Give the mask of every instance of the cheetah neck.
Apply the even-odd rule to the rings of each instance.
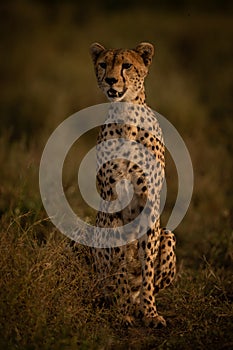
[[[145,90],[143,86],[142,88],[134,98],[132,99],[126,98],[128,99],[122,100],[122,102],[126,102],[131,103],[138,105],[147,106],[146,101]]]
[[[142,105],[146,105],[146,98],[144,86],[140,91],[138,95],[136,97],[134,101],[131,102],[133,103]]]

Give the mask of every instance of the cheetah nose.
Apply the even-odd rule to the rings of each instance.
[[[105,79],[106,83],[110,85],[111,86],[116,83],[117,83],[118,80],[113,77],[111,78],[106,77]]]

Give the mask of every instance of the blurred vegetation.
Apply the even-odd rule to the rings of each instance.
[[[1,54],[0,58],[1,84],[0,164],[1,168],[0,199],[1,232],[0,243],[0,346],[5,349],[208,349],[232,349],[233,315],[232,305],[233,217],[232,168],[233,136],[232,104],[233,82],[232,56],[233,50],[232,1],[168,1],[159,5],[152,1],[107,1],[82,3],[73,1],[12,1],[0,4],[0,22]],[[150,41],[155,45],[156,53],[146,84],[148,104],[171,121],[184,139],[191,154],[195,175],[194,194],[188,213],[176,231],[178,242],[177,252],[179,273],[175,286],[160,294],[158,300],[159,309],[168,320],[168,327],[163,330],[144,329],[141,325],[129,330],[122,329],[119,325],[120,316],[116,308],[106,309],[97,304],[99,295],[97,282],[84,258],[85,246],[75,256],[67,247],[68,241],[52,225],[47,218],[40,199],[38,180],[39,162],[46,140],[59,123],[77,110],[106,101],[97,88],[92,64],[88,51],[89,45],[96,40],[107,47],[133,47],[141,41]],[[90,221],[95,213],[84,204],[76,186],[77,167],[80,160],[94,143],[95,129],[77,143],[65,163],[64,186],[71,205],[81,217]],[[164,224],[172,209],[177,192],[174,165],[167,153],[167,168],[168,198],[162,218]]]

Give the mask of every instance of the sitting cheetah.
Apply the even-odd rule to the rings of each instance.
[[[110,102],[109,113],[105,124],[101,126],[97,142],[97,157],[99,164],[99,170],[97,176],[97,184],[101,196],[108,204],[115,200],[118,196],[116,184],[123,179],[129,179],[134,189],[132,201],[121,210],[114,213],[100,208],[96,218],[96,227],[115,228],[122,227],[138,217],[148,201],[147,214],[149,226],[145,232],[140,236],[140,230],[144,229],[139,223],[135,230],[139,232],[139,236],[132,231],[126,245],[110,248],[93,248],[95,269],[99,275],[101,281],[106,281],[106,293],[115,297],[119,303],[126,322],[133,323],[135,313],[142,319],[145,325],[154,327],[167,325],[164,318],[158,314],[155,301],[156,294],[161,290],[170,285],[174,278],[176,269],[175,244],[175,236],[171,231],[160,228],[159,212],[160,202],[160,193],[164,178],[164,147],[162,133],[154,113],[146,104],[145,100],[144,81],[153,58],[154,48],[150,43],[141,43],[134,49],[106,49],[96,42],[90,46],[90,51],[94,65],[98,85]],[[132,142],[132,150],[125,153],[125,158],[121,155],[116,159],[106,160],[108,151],[114,148],[115,139],[126,139]],[[148,184],[146,180],[145,168],[152,178],[152,182]],[[149,153],[153,156],[156,162],[151,167]],[[139,145],[144,148],[144,152],[140,152]],[[100,146],[105,141],[105,148]],[[150,192],[150,200],[147,200]],[[121,123],[115,121],[119,119]]]

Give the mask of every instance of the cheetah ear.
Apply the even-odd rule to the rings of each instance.
[[[97,43],[93,43],[90,47],[90,52],[93,62],[95,63],[97,59],[101,52],[105,50],[105,49],[101,44]]]
[[[135,50],[142,58],[144,62],[145,66],[147,66],[147,67],[151,64],[153,55],[154,55],[154,48],[152,44],[145,42],[143,42],[138,45],[137,46]]]

